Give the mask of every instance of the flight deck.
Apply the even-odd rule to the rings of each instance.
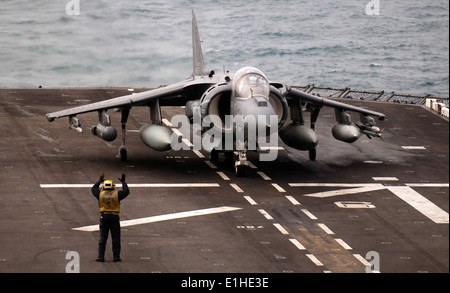
[[[330,133],[335,122],[334,109],[323,107],[315,127],[319,141],[316,161],[310,161],[307,153],[290,148],[280,141],[276,161],[259,161],[258,153],[249,153],[250,167],[245,177],[237,177],[221,156],[217,163],[210,162],[207,151],[186,150],[159,152],[149,149],[140,140],[138,130],[150,121],[149,108],[133,106],[127,125],[128,160],[123,163],[118,155],[120,137],[110,143],[91,135],[90,127],[98,123],[97,112],[80,115],[82,134],[70,129],[66,118],[49,123],[45,117],[47,113],[129,94],[130,88],[56,88],[52,89],[0,89],[0,110],[2,139],[0,143],[0,180],[2,187],[0,202],[0,272],[17,273],[53,272],[64,273],[70,260],[65,258],[70,251],[78,252],[80,272],[86,273],[126,272],[141,273],[363,273],[367,271],[386,273],[449,273],[449,121],[422,106],[417,105],[344,99],[339,101],[384,113],[387,119],[378,123],[383,130],[383,140],[362,137],[352,145],[335,140]],[[89,189],[98,179],[101,173],[116,181],[125,172],[131,193],[121,204],[122,262],[114,264],[109,239],[104,263],[94,262],[97,256],[99,215],[97,202]],[[172,116],[186,111],[180,107],[161,107],[164,120],[168,126]],[[113,125],[120,130],[120,113],[109,111]]]

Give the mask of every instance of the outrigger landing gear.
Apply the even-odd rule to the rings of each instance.
[[[126,138],[126,124],[130,110],[132,108],[124,108],[121,110],[122,114],[121,120],[122,128],[122,144],[119,149],[119,155],[122,162],[127,161],[127,157]]]
[[[315,161],[316,159],[316,148],[312,148],[314,149],[311,149],[307,152],[309,152],[309,157],[310,161]]]

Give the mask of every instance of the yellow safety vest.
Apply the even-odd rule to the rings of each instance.
[[[120,209],[120,204],[118,196],[118,191],[114,190],[105,190],[100,193],[99,198],[99,207],[100,213],[105,214],[110,214],[119,215]]]

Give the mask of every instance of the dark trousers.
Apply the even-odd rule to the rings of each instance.
[[[121,248],[120,241],[120,220],[118,215],[106,214],[101,216],[100,221],[100,237],[98,251],[98,257],[104,257],[109,231],[111,231],[112,244],[113,258],[120,258],[120,252]]]

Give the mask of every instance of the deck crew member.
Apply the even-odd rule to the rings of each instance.
[[[120,191],[115,190],[115,186],[113,180],[104,180],[104,174],[101,174],[99,181],[94,184],[91,190],[92,194],[97,198],[101,215],[100,222],[100,237],[98,249],[98,258],[95,260],[99,262],[104,262],[105,249],[109,231],[111,231],[113,258],[114,263],[115,262],[121,261],[120,254],[121,247],[120,242],[120,220],[119,216],[120,210],[120,201],[127,197],[129,194],[129,189],[125,179],[126,177],[124,173],[118,180],[122,182],[122,190]],[[100,186],[102,183],[102,190],[100,190]]]

